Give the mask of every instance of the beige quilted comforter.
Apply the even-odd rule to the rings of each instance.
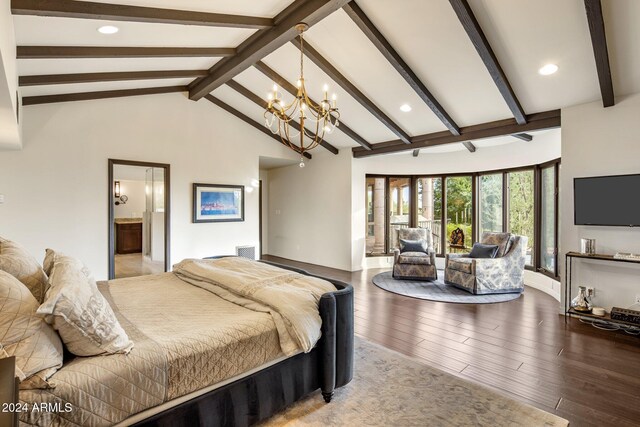
[[[277,328],[270,314],[251,310],[224,300],[208,291],[186,283],[171,272],[157,275],[115,280],[99,286],[116,313],[124,329],[136,345],[128,355],[119,354],[106,356],[78,357],[64,365],[50,380],[57,384],[55,388],[46,390],[20,390],[20,400],[29,404],[30,411],[21,413],[21,425],[62,426],[103,426],[112,425],[136,413],[250,370],[282,355]],[[30,410],[37,403],[53,404],[52,410],[43,412]]]
[[[330,282],[266,264],[238,257],[227,257],[211,260],[187,259],[174,266],[173,272],[183,280],[217,295],[226,300],[255,311],[270,313],[278,331],[281,349],[288,356],[300,351],[309,352],[320,338],[321,320],[318,308],[319,299],[325,292],[335,291],[335,287]]]

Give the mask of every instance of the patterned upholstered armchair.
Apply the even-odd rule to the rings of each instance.
[[[474,294],[509,293],[522,292],[524,288],[524,272],[527,243],[528,237],[513,235],[506,233],[500,233],[484,232],[480,243],[498,245],[498,250],[496,258],[470,258],[468,254],[447,254],[445,264],[445,283],[465,290]]]
[[[394,249],[394,262],[392,274],[394,278],[399,279],[432,280],[437,280],[437,272],[435,262],[435,253],[433,246],[431,230],[420,228],[406,228],[398,230],[398,243],[400,239],[407,240],[425,240],[428,253],[420,252],[405,252],[401,253],[399,248]]]

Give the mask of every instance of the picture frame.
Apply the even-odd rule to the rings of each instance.
[[[244,185],[229,185],[215,184],[193,183],[193,223],[220,222],[240,222],[244,221]]]

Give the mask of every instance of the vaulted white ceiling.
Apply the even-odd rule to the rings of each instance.
[[[601,96],[583,0],[469,0],[472,9],[525,112],[531,114],[596,100]],[[514,117],[510,111],[448,1],[444,0],[354,0],[460,127]],[[448,130],[342,9],[310,28],[304,39],[410,136]],[[34,16],[14,16],[17,46],[236,47],[254,33],[254,29],[224,28],[168,24],[121,22]],[[619,96],[640,91],[640,0],[602,0],[615,94]],[[119,71],[208,70],[219,58],[96,58],[90,59],[18,59],[19,76],[54,74]],[[306,57],[305,76],[307,88],[314,99],[321,99],[323,83],[337,94],[342,121],[371,144],[392,140],[398,137]],[[292,0],[219,0],[102,0],[98,2],[256,16],[272,18],[289,5]],[[187,85],[192,78],[90,83],[21,87],[21,96],[29,96],[150,87]],[[266,64],[293,84],[298,78],[299,49],[288,43],[263,59]],[[263,109],[227,86],[212,91],[214,95],[259,123],[263,123]],[[233,79],[264,99],[274,83],[255,68],[251,67]],[[324,138],[338,148],[357,147],[358,143],[337,129]],[[557,63],[559,71],[551,76],[539,76],[538,69],[546,63]],[[116,25],[121,31],[112,35],[99,34],[97,28],[106,24]],[[413,108],[408,114],[399,110],[405,102]],[[522,143],[507,137],[499,142]],[[293,98],[285,92],[285,100]]]

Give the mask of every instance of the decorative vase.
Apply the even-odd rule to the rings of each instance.
[[[578,286],[578,294],[571,302],[571,306],[575,311],[585,313],[592,313],[592,305],[587,295],[586,286]]]
[[[595,239],[582,238],[581,241],[581,253],[589,255],[592,255],[596,253],[596,249],[595,247],[596,243]]]

